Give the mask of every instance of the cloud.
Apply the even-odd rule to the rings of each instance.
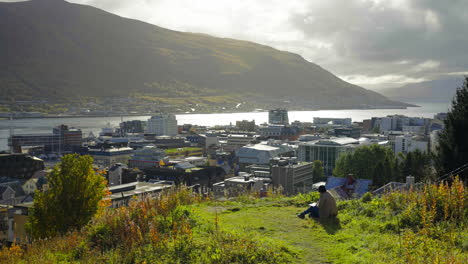
[[[468,19],[466,13],[466,1],[460,0],[447,1],[435,0],[297,0],[197,0],[68,0],[72,2],[91,5],[122,16],[141,20],[175,30],[206,33],[221,37],[227,37],[248,40],[298,53],[308,60],[316,63],[347,80],[371,88],[380,88],[394,86],[406,82],[436,79],[468,70]]]

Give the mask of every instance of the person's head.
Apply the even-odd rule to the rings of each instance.
[[[326,191],[326,189],[324,185],[321,185],[321,187],[320,185],[318,189],[319,193],[325,193]]]

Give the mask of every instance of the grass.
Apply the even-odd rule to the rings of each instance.
[[[16,246],[0,251],[0,259],[7,263],[187,263],[450,263],[454,264],[465,263],[468,258],[467,192],[462,183],[456,179],[451,185],[427,186],[424,190],[390,194],[378,199],[367,194],[360,200],[342,201],[338,203],[339,214],[337,219],[324,222],[308,219],[299,219],[295,215],[305,209],[308,203],[317,199],[317,193],[302,194],[294,197],[285,197],[272,193],[266,198],[258,198],[254,195],[243,195],[228,201],[206,200],[185,190],[169,193],[155,200],[148,199],[134,202],[127,208],[109,209],[102,212],[83,230],[61,237],[36,242],[25,250]]]

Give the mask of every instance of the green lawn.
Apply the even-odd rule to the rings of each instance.
[[[207,219],[214,219],[216,214],[218,214],[220,227],[225,230],[239,232],[255,237],[260,240],[267,238],[273,240],[278,240],[288,246],[297,250],[298,254],[297,263],[327,263],[327,258],[319,237],[326,235],[326,231],[311,220],[303,220],[296,217],[296,213],[299,212],[298,208],[293,206],[279,207],[272,204],[257,206],[256,205],[239,207],[234,205],[229,207],[204,207],[198,208],[197,213],[204,216]]]
[[[402,234],[391,229],[396,220],[391,214],[387,214],[380,201],[373,201],[366,204],[356,201],[341,203],[340,213],[336,221],[331,221],[325,224],[312,219],[303,219],[297,218],[296,214],[302,211],[305,207],[291,205],[289,198],[277,199],[254,200],[250,203],[242,202],[212,202],[208,204],[195,205],[193,212],[197,221],[209,222],[213,223],[218,217],[219,227],[223,231],[246,234],[256,240],[283,245],[296,254],[295,263],[405,263],[403,256],[416,248],[447,252],[459,259],[462,259],[467,256],[467,251],[447,244],[438,242],[431,245],[425,241],[420,243],[413,241],[414,245],[408,245]],[[438,262],[425,262],[426,263],[449,263],[444,261]],[[456,235],[463,235],[458,230]],[[450,263],[462,263],[455,261]],[[372,213],[378,212],[377,216]],[[411,263],[422,263],[418,261]]]

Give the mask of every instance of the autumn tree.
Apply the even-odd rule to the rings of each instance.
[[[64,156],[59,164],[54,167],[52,171],[48,176],[48,189],[42,192],[36,192],[34,199],[34,204],[31,210],[29,219],[28,228],[29,232],[33,238],[41,238],[50,237],[63,234],[70,230],[76,230],[86,225],[98,210],[100,202],[106,193],[106,188],[105,181],[102,175],[95,172],[92,165],[94,160],[89,156],[80,156],[76,154],[72,154]]]

